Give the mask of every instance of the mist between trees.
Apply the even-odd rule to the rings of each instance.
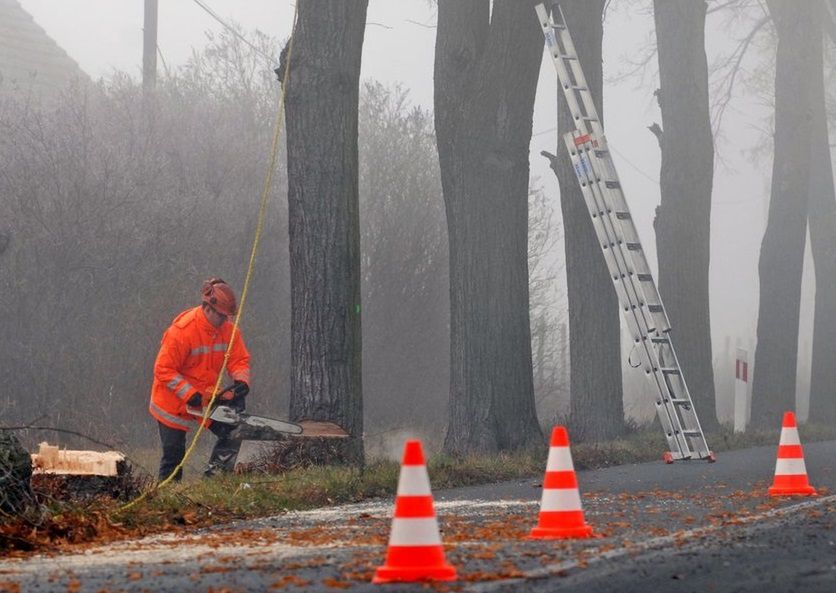
[[[141,84],[120,72],[95,85],[77,84],[56,97],[42,100],[0,91],[0,314],[4,322],[0,342],[0,417],[3,425],[44,424],[79,431],[101,440],[131,446],[152,446],[156,441],[155,424],[147,412],[153,365],[162,333],[179,311],[197,304],[200,281],[216,274],[241,291],[255,227],[257,204],[265,172],[280,86],[260,55],[228,34],[216,37],[184,67],[161,77],[153,99],[144,100]],[[412,432],[440,442],[445,430],[449,384],[449,301],[447,232],[431,113],[410,104],[408,90],[367,81],[362,84],[359,118],[363,328],[363,378],[367,436],[373,441],[393,432]],[[285,157],[282,148],[256,269],[242,324],[253,365],[252,411],[287,416],[289,382],[290,308]],[[562,240],[543,190],[531,187],[529,255],[535,388],[541,420],[549,421],[568,406],[564,372],[565,340],[554,251]],[[250,39],[264,54],[275,55],[278,44],[258,32]],[[46,435],[31,433],[31,443]]]

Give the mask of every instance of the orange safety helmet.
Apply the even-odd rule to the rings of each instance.
[[[223,280],[219,278],[211,278],[202,284],[202,302],[208,305],[220,313],[227,316],[234,316],[237,310],[236,297],[231,287]]]

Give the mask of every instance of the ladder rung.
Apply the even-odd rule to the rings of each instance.
[[[702,431],[696,430],[685,430],[681,432],[683,433],[682,434],[687,437],[702,437],[703,435]]]
[[[681,374],[681,372],[679,368],[673,367],[664,367],[659,369],[662,373],[667,374],[677,375]]]
[[[651,274],[642,273],[638,273],[637,276],[638,280],[644,282],[652,282],[653,278]]]
[[[629,212],[619,211],[621,212],[616,212],[616,218],[620,220],[627,220],[631,219],[631,215]]]
[[[583,121],[594,122],[598,122],[599,120],[598,118],[594,117],[585,116],[581,118]]]
[[[587,91],[589,90],[588,87],[582,86],[571,86],[568,88],[570,88],[576,91]]]
[[[648,310],[652,313],[663,313],[664,311],[662,305],[654,304],[650,304],[652,305],[648,305]]]
[[[610,181],[605,181],[605,186],[609,189],[621,189],[620,182],[616,180],[612,180]]]
[[[652,337],[651,340],[654,343],[669,343],[670,339],[667,337]]]
[[[633,251],[640,251],[642,248],[641,244],[636,242],[628,242],[626,245],[628,250]]]
[[[575,60],[576,62],[579,58],[575,55],[567,54],[562,54],[556,53],[555,57],[565,60],[570,61]]]
[[[691,405],[692,403],[689,399],[677,398],[675,399],[671,399],[670,402],[671,403],[678,405]]]

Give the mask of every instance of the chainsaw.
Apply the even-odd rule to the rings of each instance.
[[[297,423],[246,413],[224,403],[223,395],[234,390],[234,384],[227,387],[217,394],[213,408],[207,419],[234,427],[228,438],[242,440],[259,440],[264,441],[281,440],[289,436],[310,438],[314,437],[325,438],[346,438],[350,435],[342,428],[335,423],[308,420]],[[187,411],[194,416],[203,417],[204,413],[203,409],[187,406]]]

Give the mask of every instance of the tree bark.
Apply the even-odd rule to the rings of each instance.
[[[660,180],[661,203],[656,212],[655,226],[659,269],[659,288],[673,328],[672,336],[683,373],[704,430],[719,429],[716,413],[709,302],[710,224],[714,155],[708,89],[708,72],[705,44],[706,2],[690,0],[654,0],[654,8],[661,89],[658,94],[662,117],[662,131],[658,133],[662,156]]]
[[[775,125],[772,187],[767,225],[762,243],[759,263],[760,299],[753,387],[752,422],[755,427],[777,427],[784,410],[794,410],[800,309],[800,298],[810,185],[811,139],[813,135],[813,91],[815,78],[822,70],[822,40],[820,20],[816,18],[815,4],[794,2],[790,0],[768,0],[768,6],[778,34],[775,91]]]
[[[287,131],[289,229],[291,286],[291,381],[290,414],[292,420],[306,419],[336,422],[351,434],[346,452],[351,461],[363,460],[363,418],[361,368],[360,275],[357,124],[360,67],[368,0],[307,0],[299,4],[285,108]]]
[[[834,190],[833,171],[828,133],[825,86],[823,69],[819,69],[815,74],[812,98],[813,102],[812,145],[808,220],[815,271],[816,287],[814,311],[814,325],[810,395],[810,420],[836,425],[836,365],[833,360],[836,349],[836,194]],[[821,22],[829,22],[829,14],[822,8]]]
[[[563,134],[576,128],[563,95],[558,91],[558,123],[559,137],[556,158],[550,162],[559,182],[564,231],[568,310],[570,369],[570,426],[574,440],[593,441],[613,439],[625,431],[624,419],[619,309],[615,292],[582,195],[572,163],[562,141]],[[601,0],[573,0],[561,2],[562,8],[599,115],[603,119],[602,13],[605,2]]]
[[[449,236],[451,321],[451,361],[450,418],[444,448],[454,454],[518,449],[543,442],[536,417],[532,372],[527,251],[529,156],[533,106],[543,42],[533,8],[535,0],[495,0],[491,11],[491,0],[439,0],[435,64],[435,124]]]

